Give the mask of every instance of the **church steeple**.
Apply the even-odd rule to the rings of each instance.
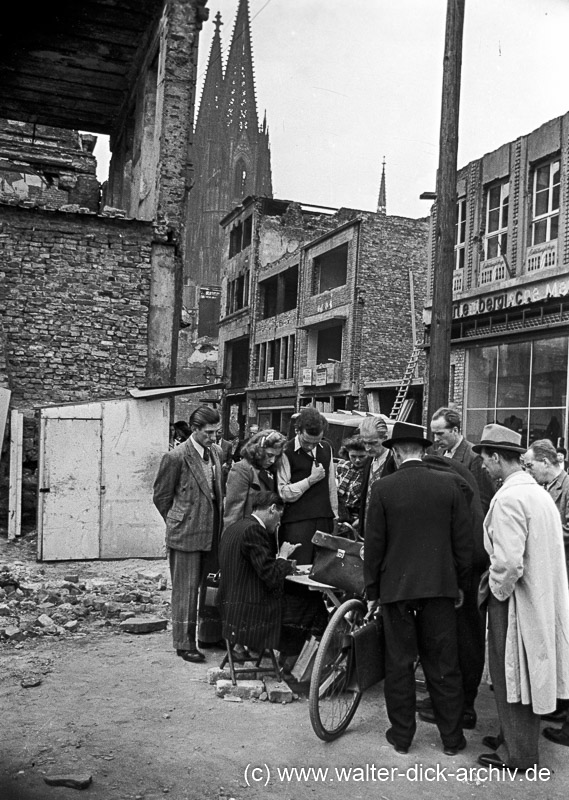
[[[385,155],[383,158],[381,180],[379,194],[378,198],[377,213],[386,214],[386,191],[385,168]]]
[[[248,0],[240,0],[225,72],[225,89],[224,106],[226,125],[231,129],[241,132],[249,130],[255,134],[258,130],[258,121],[255,91],[253,61],[251,41]]]
[[[218,116],[221,104],[223,85],[223,72],[220,28],[223,23],[219,10],[215,17],[215,31],[212,40],[206,73],[199,108],[196,126],[197,131],[201,127],[200,122],[207,118],[210,122]]]

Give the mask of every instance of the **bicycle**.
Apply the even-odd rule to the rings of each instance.
[[[363,693],[359,686],[355,677],[355,658],[352,634],[363,625],[367,610],[365,602],[358,597],[352,597],[339,604],[330,619],[321,639],[316,655],[311,677],[309,695],[309,711],[311,724],[316,735],[324,741],[332,741],[341,735],[347,728],[355,714]]]

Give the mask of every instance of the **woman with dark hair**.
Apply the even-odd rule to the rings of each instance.
[[[276,491],[276,463],[280,459],[285,441],[285,437],[276,430],[268,429],[253,434],[243,445],[241,451],[241,460],[234,464],[228,474],[224,510],[224,528],[251,514],[254,502],[261,491]]]
[[[173,430],[173,442],[172,446],[177,446],[181,444],[187,440],[191,434],[191,429],[189,425],[183,419],[178,421],[174,422],[172,426]]]

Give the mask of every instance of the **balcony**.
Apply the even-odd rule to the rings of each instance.
[[[329,363],[316,365],[315,367],[311,367],[307,366],[302,369],[302,378],[301,382],[303,386],[321,386],[333,384],[338,384],[342,382],[342,364],[338,362],[331,362]]]
[[[527,252],[526,263],[526,270],[527,274],[557,266],[557,240],[555,240],[530,247]]]
[[[493,259],[490,259],[481,263],[479,278],[479,286],[483,286],[506,279],[507,275],[506,265],[503,256],[499,256]]]

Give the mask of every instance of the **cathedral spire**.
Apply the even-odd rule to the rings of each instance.
[[[248,0],[240,0],[237,13],[224,79],[225,87],[224,108],[227,126],[239,132],[248,131],[258,131],[258,119],[255,89]]]
[[[222,54],[220,28],[222,24],[220,11],[218,11],[215,18],[215,31],[212,40],[206,73],[206,75],[203,86],[197,120],[204,119],[212,120],[217,117],[220,108],[223,82]]]
[[[377,213],[386,214],[386,192],[385,169],[385,156],[383,157],[382,170],[381,181],[379,193],[377,209]]]

